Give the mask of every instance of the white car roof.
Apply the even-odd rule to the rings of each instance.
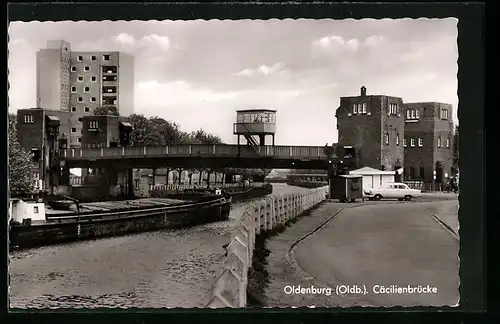
[[[390,182],[386,184],[395,185],[407,185],[405,183],[391,182]]]

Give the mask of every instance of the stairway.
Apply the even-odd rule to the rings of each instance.
[[[251,146],[256,154],[259,154],[258,148],[257,148],[259,144],[258,143],[254,138],[252,135],[248,134],[244,134],[244,138],[246,139],[248,146]],[[244,124],[243,124],[246,130],[247,130],[249,134],[250,132],[246,125]]]

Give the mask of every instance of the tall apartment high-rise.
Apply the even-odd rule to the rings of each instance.
[[[378,169],[392,170],[396,170],[403,167],[404,163],[404,155],[403,140],[405,124],[404,116],[402,112],[403,108],[403,102],[402,98],[383,95],[366,95],[366,87],[362,86],[360,96],[340,98],[340,106],[336,112],[338,133],[339,137],[338,144],[342,146],[352,146],[355,150],[356,158],[355,156],[356,163],[360,166],[366,166]]]
[[[115,108],[123,117],[134,113],[134,57],[122,52],[102,51],[98,52],[82,51],[71,51],[69,43],[64,41],[49,41],[46,49],[40,50],[37,54],[37,97],[38,107],[48,109],[57,109],[70,111],[70,147],[80,147],[82,138],[82,124],[84,116],[92,115],[95,109],[99,107]],[[57,74],[62,76],[57,78]]]
[[[37,83],[36,91],[37,101],[37,107],[52,110],[60,110],[69,111],[70,93],[70,55],[71,51],[69,42],[61,40],[53,40],[47,42],[47,48],[37,51],[36,60],[37,69],[36,73]]]

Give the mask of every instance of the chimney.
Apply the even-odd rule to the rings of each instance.
[[[363,86],[361,88],[361,95],[362,97],[366,96],[366,88],[367,87]]]

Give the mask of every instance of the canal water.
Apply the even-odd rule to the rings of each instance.
[[[247,207],[248,202],[232,204],[230,220],[179,230],[164,230],[133,235],[50,246],[10,253],[10,307],[15,308],[98,308],[102,307],[173,308],[178,307],[187,308],[204,306],[212,282],[224,259],[224,250],[222,246],[228,242],[231,228]],[[273,184],[273,194],[282,194],[307,190],[282,184]]]

